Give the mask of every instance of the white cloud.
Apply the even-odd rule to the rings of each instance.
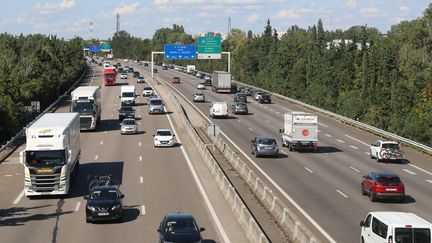
[[[28,14],[19,14],[16,18],[16,23],[21,24],[32,24],[33,22],[34,21],[30,21],[27,15]]]
[[[136,3],[130,4],[129,5],[125,4],[121,5],[121,6],[116,8],[114,11],[114,13],[123,14],[128,14],[136,12],[138,8],[139,3],[137,1]]]
[[[381,11],[379,9],[372,5],[365,7],[360,9],[360,13],[367,17],[376,17],[380,15],[381,13]]]
[[[229,8],[225,10],[225,12],[227,15],[231,15],[235,13],[236,12],[233,8]]]
[[[189,18],[181,17],[175,17],[173,18],[164,18],[163,21],[165,24],[177,24],[186,23],[190,22]]]
[[[300,14],[296,11],[292,9],[288,9],[290,10],[281,10],[276,13],[276,15],[274,15],[274,18],[285,19],[296,19],[300,17]]]
[[[346,1],[341,5],[346,8],[350,8],[352,9],[356,7],[357,5],[357,0],[348,0]]]
[[[407,6],[400,6],[399,8],[402,13],[407,14],[410,10],[411,9]]]
[[[241,7],[244,9],[247,10],[259,10],[264,8],[264,6],[262,5],[246,5]]]
[[[154,3],[156,5],[173,4],[194,4],[203,3],[206,1],[204,0],[155,0]]]
[[[209,17],[209,13],[207,12],[202,12],[198,14],[198,17]]]
[[[59,3],[52,3],[48,2],[41,4],[42,3],[37,3],[33,8],[41,13],[46,14],[55,11],[63,10],[74,9],[77,5],[75,1],[76,0],[63,0]]]
[[[246,20],[246,21],[250,23],[254,23],[258,21],[259,19],[259,18],[258,14],[254,13],[253,13],[247,17]]]

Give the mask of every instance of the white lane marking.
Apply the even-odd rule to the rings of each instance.
[[[75,212],[78,212],[81,204],[81,202],[77,202],[75,209]]]
[[[348,196],[341,191],[337,189],[336,191],[341,195],[346,198],[348,198]]]
[[[332,137],[332,135],[326,133],[325,136],[330,137]]]
[[[282,114],[278,111],[276,111],[276,114]]]
[[[142,146],[142,143],[140,142],[139,141],[138,146]]]
[[[370,154],[370,152],[364,152],[365,154],[369,156]]]
[[[11,177],[13,175],[7,174],[3,176],[7,177]]]
[[[293,111],[289,109],[281,106],[279,104],[279,108],[280,106],[283,110],[284,109],[288,111]]]
[[[432,184],[432,180],[428,180],[430,179],[426,180],[425,181]]]
[[[289,155],[284,151],[282,151],[280,152],[286,155]]]
[[[312,174],[314,173],[312,170],[307,167],[305,167],[303,168]]]
[[[360,170],[356,169],[356,168],[351,166],[350,168],[355,171],[359,173],[360,173]]]
[[[104,143],[104,141],[100,141],[100,145],[103,145]]]
[[[266,123],[270,123],[270,121],[269,120],[265,120]]]
[[[264,107],[265,109],[269,109],[269,107],[265,106]]]
[[[112,117],[115,115],[111,114],[111,118]]]
[[[412,164],[407,164],[427,174],[432,175],[432,173],[421,168],[417,166]]]
[[[346,143],[342,140],[338,139],[336,141],[340,142],[341,143]]]
[[[140,180],[141,185],[143,182],[143,177],[141,175]]]
[[[358,150],[359,148],[353,145],[350,145],[348,146],[354,149]]]
[[[22,191],[21,192],[14,201],[13,204],[17,204],[21,199],[24,195],[24,190]]]
[[[239,119],[236,120],[240,123],[241,123],[241,120]]]
[[[274,110],[275,109],[271,109],[269,110],[273,112]]]
[[[327,125],[320,122],[318,124],[324,127],[328,128],[328,126]]]
[[[142,159],[142,156],[139,156],[139,160],[141,163]]]
[[[104,131],[105,134],[107,134],[107,131]]]
[[[248,129],[251,131],[253,131],[253,129],[249,127]]]
[[[262,169],[236,144],[221,130],[221,133],[244,157],[248,159],[253,166],[277,189],[304,217],[330,242],[334,243],[336,242],[317,222],[296,202],[266,173]],[[189,101],[187,97],[180,92],[173,86],[169,84],[172,89],[177,91],[178,94],[183,97],[183,99],[191,105],[191,107],[195,107],[196,111],[201,114],[201,116],[209,122],[213,122],[209,118],[190,101]],[[218,220],[218,221],[220,225],[220,221]],[[225,233],[226,238],[228,238]]]
[[[370,147],[370,144],[368,144],[362,141],[350,136],[346,134],[345,135],[345,136],[362,144],[366,145],[366,146]]]
[[[141,208],[141,215],[145,215],[146,213],[146,209],[145,205],[142,205]]]
[[[138,115],[139,118],[141,118],[141,115]]]
[[[403,169],[403,171],[406,171],[404,172],[408,173],[412,175],[416,175],[416,173],[407,169]]]
[[[94,160],[98,160],[98,156],[97,154],[94,158]]]
[[[114,111],[116,111],[115,107],[113,110]]]
[[[141,109],[137,109],[138,112],[141,112]]]

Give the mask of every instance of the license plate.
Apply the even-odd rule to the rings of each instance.
[[[386,191],[396,191],[398,189],[394,188],[386,188]]]
[[[104,212],[102,213],[98,213],[98,216],[107,216],[110,214],[108,212]]]
[[[38,169],[38,173],[51,173],[54,171],[51,169]]]
[[[270,150],[274,148],[272,146],[268,146],[264,149]]]

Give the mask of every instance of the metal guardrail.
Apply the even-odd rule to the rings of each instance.
[[[49,106],[40,114],[32,121],[24,127],[13,137],[3,145],[0,149],[0,153],[1,153],[8,147],[18,139],[24,135],[26,129],[42,116],[47,113],[54,107],[77,86],[87,72],[87,66],[79,79],[73,84],[71,88],[70,88],[62,95],[55,101]]]

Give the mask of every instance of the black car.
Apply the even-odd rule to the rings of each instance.
[[[140,72],[136,71],[133,72],[133,75],[134,79],[136,76],[136,78],[140,77]]]
[[[160,242],[201,242],[202,238],[200,233],[206,229],[204,228],[199,228],[194,217],[190,214],[183,214],[177,213],[179,214],[169,214],[165,215],[161,222],[159,227],[157,230],[160,236]]]
[[[146,67],[150,65],[146,62],[144,62],[143,65],[144,66]]]
[[[237,85],[237,84],[232,82],[231,85],[231,93],[236,94],[238,92]]]
[[[86,222],[89,223],[96,221],[103,220],[114,220],[121,221],[123,217],[123,210],[122,199],[124,198],[124,194],[121,193],[117,185],[105,185],[101,186],[94,186],[90,192],[90,194],[83,197],[87,200],[86,207]]]
[[[158,69],[156,68],[154,68],[153,71],[153,73],[158,73]]]
[[[125,118],[135,118],[135,111],[132,106],[120,106],[122,107],[118,110],[119,112],[119,119],[120,121],[124,119]]]
[[[119,74],[124,73],[125,73],[124,69],[121,67],[120,66],[117,70],[117,71]]]
[[[168,66],[167,65],[163,65],[162,68],[162,70],[168,70]]]
[[[244,94],[242,93],[238,93],[233,96],[234,97],[233,100],[235,102],[242,102],[247,103],[247,96]]]
[[[129,73],[134,73],[134,69],[131,67],[129,67],[127,71]]]
[[[258,102],[261,103],[271,103],[271,99],[270,95],[269,95],[265,93],[261,95],[260,95],[258,99]]]
[[[232,113],[235,114],[248,114],[248,108],[246,103],[242,102],[235,102],[232,106]]]

